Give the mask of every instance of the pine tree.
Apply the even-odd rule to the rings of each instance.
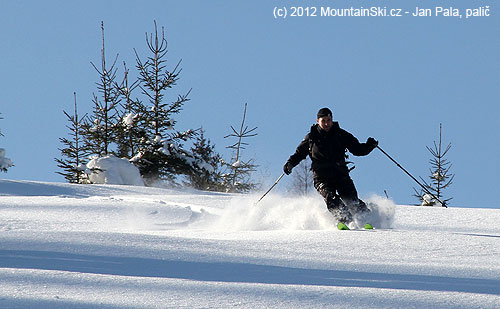
[[[145,130],[139,125],[141,122],[141,116],[145,113],[146,109],[139,99],[132,99],[132,93],[138,86],[138,80],[130,84],[129,81],[129,69],[128,71],[125,61],[124,64],[124,80],[119,84],[115,84],[115,87],[122,98],[121,101],[121,110],[118,117],[119,121],[116,125],[117,154],[119,157],[131,159],[137,154],[141,139],[145,136]]]
[[[74,93],[74,114],[70,115],[65,111],[63,111],[67,118],[70,124],[66,126],[70,131],[70,138],[59,138],[61,143],[67,147],[59,149],[63,158],[56,158],[55,160],[58,164],[57,166],[63,170],[63,172],[55,172],[61,175],[70,183],[84,183],[86,178],[85,170],[86,158],[89,155],[88,150],[85,146],[82,137],[82,125],[87,115],[87,114],[80,118],[77,109],[77,104],[76,93]]]
[[[420,177],[424,184],[424,187],[431,192],[434,196],[440,200],[446,205],[452,198],[443,199],[443,190],[449,187],[452,183],[455,175],[450,173],[451,164],[448,160],[444,158],[452,146],[450,142],[443,150],[442,143],[442,123],[440,125],[439,143],[434,142],[433,148],[426,146],[427,150],[431,153],[432,157],[429,162],[431,166],[430,171],[430,181],[429,183]],[[428,194],[424,194],[423,190],[418,191],[414,189],[416,193],[415,196],[419,199],[423,206],[433,206],[438,202]]]
[[[196,137],[191,149],[194,159],[193,170],[188,176],[188,185],[198,190],[219,191],[227,191],[224,181],[222,174],[222,170],[224,162],[221,155],[215,151],[215,147],[208,138],[205,137],[205,131],[201,128],[199,133]]]
[[[177,184],[176,179],[178,174],[189,174],[192,167],[190,163],[192,156],[182,148],[184,143],[195,135],[195,131],[189,130],[182,132],[174,130],[176,122],[172,117],[181,111],[183,106],[188,100],[189,91],[184,95],[179,95],[176,100],[170,103],[164,103],[165,91],[175,86],[181,71],[179,67],[180,61],[171,72],[166,69],[167,42],[163,26],[160,37],[155,20],[155,27],[154,34],[146,35],[146,43],[151,54],[146,61],[142,61],[136,50],[136,66],[139,72],[140,87],[149,100],[150,105],[143,113],[140,125],[145,131],[138,154],[134,159],[134,163],[139,169],[148,184],[163,180],[173,185]]]
[[[85,120],[84,129],[85,140],[90,151],[97,156],[102,157],[113,153],[111,146],[116,140],[117,110],[120,99],[120,94],[115,86],[116,82],[116,73],[117,69],[115,67],[118,55],[111,66],[107,66],[106,62],[105,51],[104,25],[101,21],[102,39],[101,62],[101,67],[99,68],[91,62],[92,65],[99,75],[99,82],[96,83],[98,91],[101,96],[100,98],[94,94],[93,102],[94,106],[92,114]]]
[[[244,139],[258,135],[256,133],[252,133],[258,128],[256,127],[249,129],[245,124],[247,107],[247,103],[245,103],[243,117],[240,128],[238,131],[231,125],[232,133],[223,138],[234,137],[237,139],[236,143],[226,147],[234,150],[234,155],[232,159],[232,164],[225,165],[230,169],[231,172],[225,175],[226,181],[226,185],[229,189],[230,192],[248,192],[256,188],[257,185],[251,181],[251,173],[255,171],[257,166],[254,164],[254,160],[243,161],[241,157],[241,152],[248,144],[242,139]]]

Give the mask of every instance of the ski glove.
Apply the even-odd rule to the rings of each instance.
[[[366,144],[372,148],[373,149],[377,147],[378,145],[378,141],[371,137],[370,136],[367,140]]]
[[[285,164],[283,168],[283,170],[286,175],[290,175],[292,171],[293,166],[288,162],[286,163]]]

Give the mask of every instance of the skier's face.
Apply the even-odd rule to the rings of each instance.
[[[317,123],[318,123],[320,128],[325,131],[329,131],[333,124],[332,117],[330,116],[325,116],[317,119]]]

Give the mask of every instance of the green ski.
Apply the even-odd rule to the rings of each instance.
[[[368,223],[367,222],[364,226],[364,229],[368,229],[366,230],[370,229],[374,229],[372,225]]]
[[[337,224],[337,228],[340,230],[350,230],[350,228],[345,224],[341,222],[340,222]],[[372,230],[374,229],[372,225],[368,223],[367,223],[364,225],[364,229],[367,230]]]
[[[345,224],[341,222],[340,221],[337,225],[338,229],[341,230],[350,230],[349,227]]]

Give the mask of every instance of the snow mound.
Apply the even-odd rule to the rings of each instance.
[[[106,157],[95,158],[88,162],[87,168],[95,171],[89,174],[89,179],[93,184],[103,184],[126,185],[144,186],[143,180],[137,167],[135,166],[126,159],[120,158],[113,156],[104,156]]]

